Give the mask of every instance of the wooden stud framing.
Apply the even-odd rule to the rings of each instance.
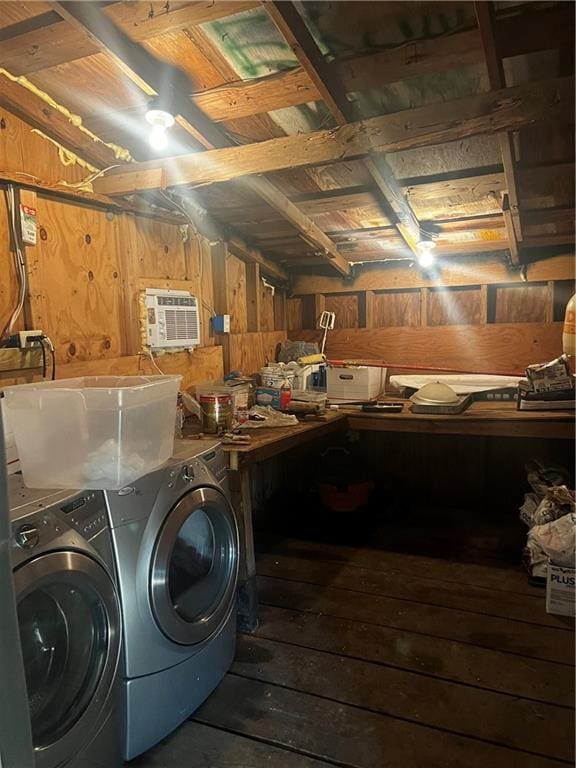
[[[247,313],[247,328],[248,332],[258,332],[261,330],[260,325],[260,299],[261,293],[260,289],[261,285],[260,268],[257,263],[251,262],[246,265],[246,291]]]

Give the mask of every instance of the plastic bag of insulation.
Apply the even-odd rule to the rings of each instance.
[[[531,567],[532,575],[545,576],[547,568],[546,564],[549,559],[558,565],[573,569],[576,565],[576,514],[569,513],[547,524],[534,526],[529,532],[525,554],[526,559]]]
[[[523,505],[520,509],[520,519],[530,528],[537,525],[544,525],[560,518],[567,514],[576,513],[575,493],[565,486],[555,486],[547,489],[545,497],[541,499],[535,494],[527,494]]]

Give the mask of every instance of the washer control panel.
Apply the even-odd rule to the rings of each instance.
[[[90,491],[77,497],[70,502],[60,507],[60,513],[68,525],[73,528],[85,538],[89,539],[101,532],[108,524],[106,508],[102,492],[98,491]]]

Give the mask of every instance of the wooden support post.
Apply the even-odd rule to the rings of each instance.
[[[274,325],[275,331],[287,330],[287,300],[285,291],[280,289],[275,291],[274,300]]]
[[[551,280],[547,282],[547,299],[545,311],[545,322],[550,323],[554,322],[554,303],[555,285],[554,281]]]
[[[484,325],[488,323],[488,284],[484,284],[480,286],[480,324]]]
[[[321,314],[325,311],[326,303],[326,298],[324,294],[315,294],[313,298],[314,300],[314,323],[312,327],[317,327]]]
[[[428,327],[428,300],[429,288],[420,288],[420,327]]]
[[[232,504],[239,530],[240,548],[240,555],[238,585],[238,627],[240,631],[249,632],[255,631],[258,625],[258,605],[253,525],[251,494],[250,471],[248,467],[238,466],[238,455],[234,453],[230,454],[232,468],[229,475]],[[236,461],[232,460],[235,455]]]
[[[248,332],[260,332],[260,321],[261,288],[260,269],[259,264],[253,262],[246,264],[246,291],[247,313],[247,328]]]
[[[359,327],[364,328],[371,328],[375,327],[375,320],[374,316],[375,308],[375,292],[370,290],[358,294],[359,322]]]
[[[210,252],[211,253],[214,297],[214,310],[216,314],[230,314],[230,308],[228,290],[228,255],[226,243],[220,242],[211,245]],[[223,353],[224,373],[230,373],[230,355],[229,334],[215,334],[216,339],[216,343],[222,345]]]

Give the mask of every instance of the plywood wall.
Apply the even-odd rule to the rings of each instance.
[[[314,323],[308,324],[311,306],[321,306],[336,313],[335,330],[328,334],[327,353],[331,358],[378,359],[393,365],[409,365],[520,374],[527,364],[551,359],[561,353],[561,332],[565,306],[574,289],[574,257],[570,254],[549,259],[529,266],[525,282],[519,271],[510,271],[502,261],[494,259],[447,266],[436,277],[423,275],[417,270],[404,267],[365,269],[352,282],[317,276],[301,276],[295,281],[293,298],[288,301],[289,338],[319,341],[320,337]]]
[[[55,346],[59,376],[103,373],[135,373],[152,370],[150,361],[139,354],[142,348],[140,295],[146,287],[185,289],[197,296],[201,304],[202,347],[193,354],[163,355],[158,361],[164,371],[182,373],[186,386],[211,378],[222,378],[225,362],[247,372],[258,370],[273,353],[277,342],[287,337],[285,330],[277,332],[276,323],[283,319],[271,290],[258,281],[260,332],[248,334],[247,295],[247,264],[226,252],[226,284],[216,286],[227,295],[232,334],[229,338],[217,338],[210,327],[215,303],[215,281],[220,279],[213,268],[213,251],[209,243],[186,226],[163,219],[105,207],[40,191],[35,198],[38,223],[38,243],[26,248],[29,287],[27,305],[28,327],[39,328],[49,335]],[[74,184],[90,172],[76,165],[63,165],[56,148],[19,119],[0,109],[0,179],[27,173],[42,182]],[[17,286],[8,230],[6,206],[3,193],[0,197],[0,324],[3,328],[16,302]],[[223,355],[223,344],[232,351],[232,358]]]

